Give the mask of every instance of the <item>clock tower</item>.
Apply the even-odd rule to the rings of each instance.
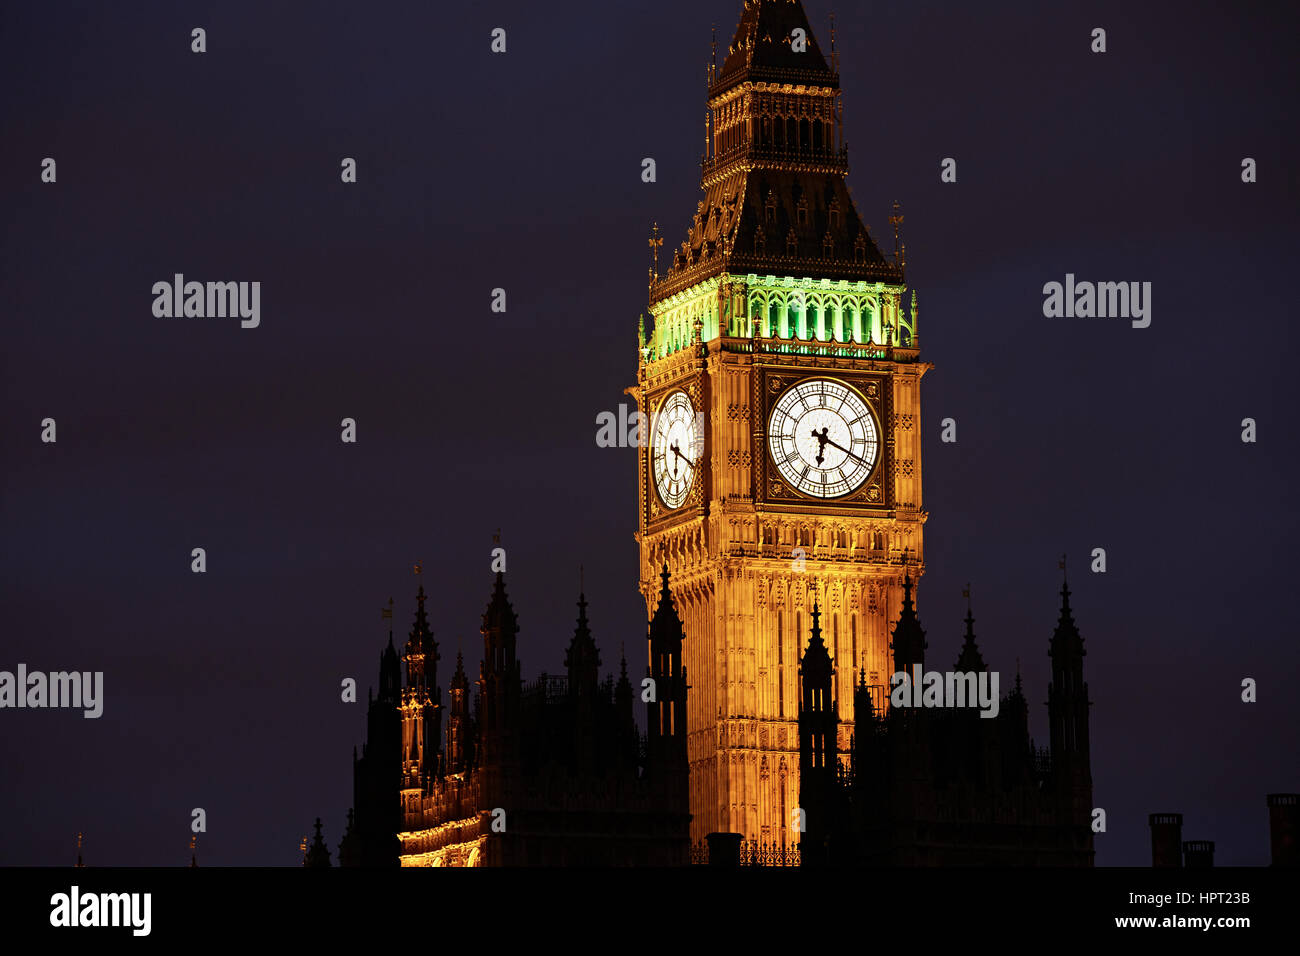
[[[818,46],[799,0],[748,0],[722,66],[710,65],[701,200],[679,247],[664,250],[655,229],[649,303],[652,326],[639,331],[639,365],[633,394],[648,426],[638,452],[640,586],[650,612],[658,605],[665,565],[672,597],[685,627],[683,658],[689,690],[686,715],[693,841],[720,830],[782,847],[798,842],[800,668],[818,612],[821,641],[830,659],[830,704],[838,719],[838,751],[847,752],[854,724],[854,686],[861,673],[879,714],[888,704],[891,629],[903,606],[905,576],[915,583],[924,571],[919,385],[928,365],[920,361],[915,292],[905,303],[904,264],[894,206],[894,255],[886,259],[861,219],[844,180],[848,172],[833,29],[829,62]]]

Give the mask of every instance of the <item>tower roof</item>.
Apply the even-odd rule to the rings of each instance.
[[[903,283],[902,263],[885,259],[857,210],[847,187],[848,155],[843,142],[838,75],[820,50],[799,0],[747,0],[723,65],[709,89],[710,116],[701,184],[705,195],[681,245],[664,248],[667,272],[652,279],[651,305],[721,273],[790,276],[896,284]],[[800,40],[807,48],[797,51],[794,31],[804,31]]]
[[[781,81],[806,84],[811,82],[831,86],[838,84],[838,78],[828,65],[818,45],[800,0],[746,0],[736,31],[714,86],[721,89],[746,80]],[[806,49],[797,52],[793,39],[795,30],[802,30]]]

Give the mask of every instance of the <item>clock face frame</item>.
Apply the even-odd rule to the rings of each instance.
[[[656,491],[662,503],[670,510],[676,510],[684,504],[694,484],[703,450],[703,435],[695,408],[686,392],[679,389],[669,394],[656,411],[651,426],[651,470]]]
[[[867,399],[846,382],[834,378],[810,377],[797,382],[782,392],[772,408],[767,424],[767,445],[771,462],[783,480],[798,493],[816,499],[833,499],[852,494],[863,486],[877,468],[882,456],[882,431]]]

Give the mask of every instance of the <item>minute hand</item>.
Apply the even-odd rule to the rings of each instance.
[[[822,436],[820,440],[843,452],[848,456],[855,459],[865,465],[871,464],[860,456],[845,448],[827,436]]]

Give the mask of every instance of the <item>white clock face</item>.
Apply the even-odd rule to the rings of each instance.
[[[660,498],[669,509],[679,508],[684,502],[692,486],[703,448],[702,435],[694,408],[686,392],[678,391],[668,397],[655,416],[652,426],[651,452],[653,479]]]
[[[768,444],[772,459],[782,477],[799,492],[819,498],[833,498],[852,493],[864,483],[876,465],[880,449],[879,433],[875,418],[863,398],[847,385],[829,379],[807,379],[788,389],[780,398],[773,409],[768,426]]]

